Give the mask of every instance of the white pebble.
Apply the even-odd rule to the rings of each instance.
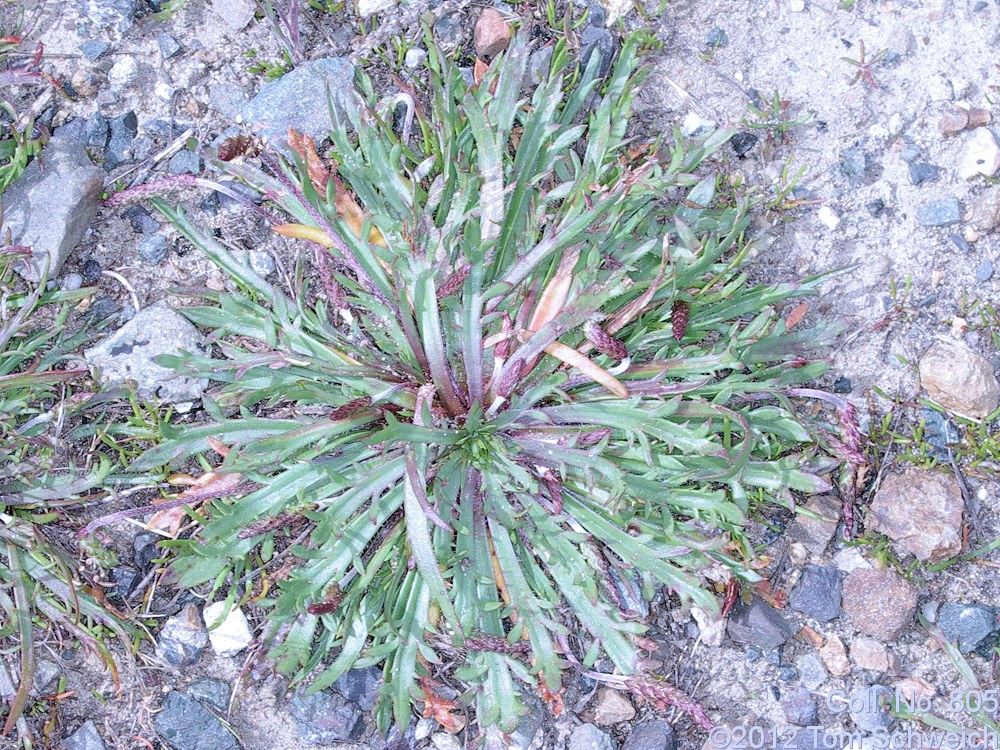
[[[154,93],[156,97],[164,101],[170,101],[174,94],[174,88],[165,82],[160,82],[155,86]]]
[[[901,114],[897,112],[891,115],[888,126],[889,133],[893,135],[897,135],[901,132],[902,126],[902,119]]]
[[[959,170],[959,175],[968,181],[980,175],[993,176],[1000,168],[1000,146],[990,130],[985,127],[978,127],[973,132],[964,149]]]
[[[368,17],[374,14],[382,12],[392,8],[395,4],[395,0],[359,0],[358,5],[358,12],[363,17]]]
[[[247,619],[240,608],[233,606],[225,618],[218,627],[209,630],[209,639],[213,649],[218,656],[225,658],[235,656],[254,640]],[[225,601],[212,603],[204,608],[203,614],[206,625],[210,628],[224,612],[227,605]]]
[[[715,128],[715,122],[704,119],[694,112],[690,112],[683,120],[681,126],[681,132],[686,137],[690,137],[702,135]]]
[[[805,10],[805,0],[790,0],[789,5],[791,12],[801,12]]]
[[[136,76],[138,71],[138,64],[132,55],[124,55],[117,60],[108,72],[108,78],[113,90],[123,88],[130,84]]]
[[[404,62],[405,67],[412,69],[419,67],[426,58],[428,53],[424,50],[419,48],[411,48],[405,53]]]
[[[868,569],[872,567],[870,563],[866,560],[858,549],[854,547],[850,547],[842,550],[834,556],[834,563],[838,570],[847,573],[857,569]]]
[[[955,97],[951,83],[947,79],[940,75],[935,75],[927,78],[927,90],[930,97],[931,101],[950,101]]]
[[[818,212],[818,217],[823,224],[832,230],[837,228],[840,222],[840,219],[834,211],[827,206],[821,206]]]

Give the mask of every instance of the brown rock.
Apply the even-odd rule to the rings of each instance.
[[[965,129],[969,122],[969,116],[967,112],[963,110],[956,110],[946,114],[939,120],[938,125],[939,132],[946,136],[953,136]]]
[[[849,674],[851,670],[850,665],[845,647],[838,635],[832,634],[818,651],[821,659],[831,674],[837,676],[845,676]]]
[[[817,517],[811,517],[801,513],[797,515],[790,530],[791,540],[802,543],[813,554],[821,555],[834,536],[841,514],[841,504],[835,497],[826,495],[812,497],[805,505],[805,509]]]
[[[969,220],[971,224],[981,231],[987,232],[992,230],[1000,224],[1000,186],[992,186],[972,199]]]
[[[620,693],[610,688],[603,688],[598,691],[593,719],[594,723],[600,726],[609,726],[631,720],[635,716],[636,712],[629,700]]]
[[[911,621],[916,608],[917,592],[912,585],[891,569],[856,569],[848,574],[843,583],[843,609],[853,626],[863,634],[885,641],[890,641]]]
[[[987,110],[980,108],[974,108],[969,110],[968,115],[968,128],[975,128],[983,126],[991,122],[991,113]]]
[[[809,626],[803,626],[797,634],[798,637],[818,650],[823,646],[824,642],[822,635],[813,628]]]
[[[887,535],[899,547],[913,554],[921,561],[937,563],[959,554],[962,549],[962,524],[964,505],[961,489],[954,475],[915,469],[910,469],[899,475],[887,475],[876,495],[867,515],[867,527]]]
[[[959,414],[976,419],[984,418],[1000,406],[1000,385],[989,362],[984,358],[959,342],[948,340],[939,340],[920,358],[919,372],[922,383],[929,397],[942,406]]]
[[[500,11],[494,8],[485,8],[477,21],[474,31],[474,47],[479,57],[488,60],[492,59],[506,48],[511,36],[510,28]]]
[[[874,639],[865,637],[860,637],[853,640],[850,647],[850,657],[857,668],[879,672],[888,672],[890,665],[890,660],[886,645]]]

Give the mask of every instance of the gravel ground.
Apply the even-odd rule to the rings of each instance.
[[[807,312],[807,321],[841,317],[847,324],[824,384],[856,406],[865,424],[893,410],[903,428],[912,423],[916,397],[928,394],[967,415],[992,398],[998,359],[988,309],[1000,307],[996,277],[1000,191],[989,178],[1000,166],[994,123],[1000,91],[1000,2],[935,0],[668,0],[644,23],[633,9],[624,24],[651,27],[663,45],[651,58],[653,69],[637,100],[638,119],[650,136],[718,124],[742,131],[720,158],[771,199],[755,218],[754,278],[775,282],[835,271]],[[649,619],[663,675],[693,693],[722,727],[755,726],[790,734],[798,724],[872,732],[888,715],[840,700],[880,685],[893,689],[904,679],[936,694],[933,712],[972,727],[977,724],[948,703],[966,688],[949,657],[914,619],[918,611],[970,645],[995,642],[1000,598],[996,552],[933,572],[922,566],[988,543],[1000,534],[1000,493],[988,470],[965,472],[964,489],[952,474],[910,474],[891,482],[905,467],[894,447],[870,478],[861,506],[880,502],[903,517],[858,516],[891,539],[887,548],[849,546],[839,539],[839,501],[814,506],[831,521],[805,523],[778,514],[755,531],[769,557],[770,593],[733,609],[727,627],[654,600]],[[31,24],[24,48],[44,43],[43,69],[68,86],[68,95],[39,105],[47,124],[93,135],[89,153],[104,162],[104,189],[122,188],[164,168],[175,173],[201,168],[182,148],[191,137],[204,142],[241,132],[240,104],[267,83],[254,64],[281,60],[280,43],[245,0],[191,0],[170,20],[159,22],[132,0],[26,1]],[[48,637],[38,654],[74,695],[57,703],[50,744],[69,748],[236,747],[215,716],[224,718],[245,750],[305,750],[329,716],[342,716],[344,747],[475,747],[474,739],[437,734],[428,720],[386,743],[371,734],[366,688],[341,684],[333,702],[313,709],[290,702],[284,684],[243,655],[222,658],[209,646],[190,664],[171,667],[149,653],[114,680],[95,656]],[[171,287],[225,284],[217,271],[156,218],[140,209],[101,208],[55,278],[59,285],[98,284],[96,303],[125,320],[160,301],[176,302]],[[761,745],[751,734],[706,735],[675,713],[660,717],[616,693],[570,684],[563,718],[535,711],[511,740],[515,747],[643,750]],[[303,13],[301,32],[306,59],[356,57],[392,31],[420,40],[416,21],[425,6],[386,10],[376,39],[360,30],[356,9]],[[246,213],[198,197],[183,197],[196,219],[211,226],[264,270],[283,275],[293,262],[292,249]],[[469,47],[481,6],[452,2],[433,8],[444,40]],[[995,685],[988,645],[967,659],[987,692]],[[937,340],[966,345],[919,369],[917,364]],[[176,595],[161,611],[174,616],[185,602]],[[205,677],[237,688],[228,701],[221,683],[190,684]],[[905,577],[879,567],[884,560],[897,561]],[[823,747],[799,732],[795,747]],[[377,62],[372,73],[380,86],[389,80]],[[31,721],[39,730],[48,715],[43,706]],[[224,693],[218,706],[203,696],[214,689]],[[192,740],[177,735],[184,726],[198,728]],[[251,625],[260,625],[261,614],[248,607]],[[980,606],[949,611],[948,603]],[[969,631],[978,616],[983,633]],[[514,13],[540,12],[527,4]]]

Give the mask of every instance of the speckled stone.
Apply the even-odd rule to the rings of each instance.
[[[857,569],[848,574],[843,583],[843,608],[851,624],[861,633],[885,641],[891,640],[906,626],[911,622],[916,609],[917,591],[912,585],[891,569]]]

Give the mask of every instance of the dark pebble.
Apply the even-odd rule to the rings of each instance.
[[[623,744],[621,750],[674,750],[677,746],[677,738],[672,726],[667,720],[654,718],[637,723]]]
[[[876,199],[865,205],[871,216],[877,217],[888,211],[885,202],[881,199]]]
[[[797,726],[816,726],[818,721],[817,703],[808,689],[804,687],[796,687],[788,690],[782,697],[780,702],[787,721],[791,724]]]
[[[599,55],[600,62],[597,72],[598,79],[606,76],[610,70],[615,48],[613,36],[606,28],[588,25],[581,36],[581,67],[585,70],[595,52]]]
[[[937,166],[924,162],[918,162],[914,161],[909,164],[910,177],[912,185],[918,185],[924,182],[934,181],[938,179],[940,175],[940,170]]]
[[[751,151],[758,141],[758,136],[750,132],[739,132],[732,136],[729,142],[735,153],[739,157],[743,157]]]
[[[87,259],[83,264],[81,271],[84,283],[89,285],[97,282],[100,278],[102,269],[100,264],[94,259]]]
[[[160,225],[150,213],[142,206],[137,204],[128,207],[122,211],[121,216],[129,221],[134,233],[139,234],[150,234],[154,233],[158,230]]]
[[[708,48],[713,49],[724,47],[729,44],[729,37],[725,30],[719,27],[715,27],[710,31],[706,37],[705,44]]]
[[[800,579],[789,597],[789,603],[792,608],[809,616],[822,623],[828,622],[838,617],[841,609],[841,584],[840,571],[833,567],[809,565],[803,569]]]
[[[120,165],[130,162],[134,157],[132,150],[132,144],[138,132],[138,123],[137,116],[132,110],[110,120],[110,135],[105,152],[105,159],[104,168],[109,171]]]
[[[954,424],[942,413],[930,408],[924,408],[919,411],[918,415],[924,422],[924,437],[932,447],[932,452],[941,459],[948,459],[949,444],[957,444],[960,439],[960,434]]]
[[[734,641],[758,647],[763,650],[772,650],[783,644],[792,634],[792,629],[779,612],[768,605],[761,599],[754,597],[749,605],[739,601],[734,607],[730,616],[727,628],[728,633]]]
[[[990,280],[993,276],[994,270],[992,261],[988,258],[983,258],[975,270],[975,279],[980,282],[985,282]]]
[[[364,728],[361,709],[337,694],[326,690],[322,690],[310,695],[299,694],[294,696],[289,703],[289,711],[296,724],[299,737],[306,742],[326,745],[358,739]]]
[[[833,383],[833,392],[837,394],[847,394],[852,392],[852,383],[849,378],[841,376]]]
[[[849,707],[851,716],[857,729],[869,733],[888,728],[894,717],[883,707],[883,702],[891,703],[893,692],[887,687],[879,685],[868,687],[860,687],[851,693]]]
[[[752,647],[745,648],[745,656],[747,661],[752,663],[760,659],[762,655],[761,651],[757,649]]]
[[[375,667],[348,670],[334,683],[333,689],[346,699],[358,705],[367,712],[373,708],[377,700],[382,684],[382,669]]]
[[[782,658],[782,654],[783,650],[781,646],[767,650],[762,654],[764,661],[774,666],[780,666]]]
[[[146,263],[155,265],[161,263],[166,259],[168,252],[168,246],[166,238],[161,235],[154,234],[145,237],[139,245],[138,250],[138,255],[141,260]]]
[[[95,726],[93,720],[88,720],[71,735],[66,738],[59,746],[64,750],[106,750],[106,746]]]
[[[110,579],[112,583],[112,587],[107,592],[108,597],[113,599],[124,600],[133,592],[142,579],[142,574],[135,568],[131,566],[116,566],[110,570]]]
[[[970,242],[969,244],[960,233],[954,232],[948,236],[952,242],[959,251],[964,254],[968,253],[971,248]]]
[[[202,678],[192,682],[185,688],[185,692],[204,706],[221,714],[225,714],[228,710],[231,696],[231,687],[226,681],[208,678]]]
[[[984,0],[978,0],[973,7],[973,12],[980,12],[986,8],[989,4]]]
[[[799,677],[798,672],[794,667],[788,666],[783,666],[779,668],[778,676],[781,681],[790,682],[795,680]]]
[[[219,719],[194,698],[175,690],[169,693],[161,712],[156,715],[153,721],[157,734],[178,750],[235,750],[240,747],[233,735],[223,726]]]
[[[96,61],[109,51],[110,45],[101,41],[93,40],[87,40],[78,45],[81,52],[89,61]]]
[[[196,175],[201,172],[202,163],[199,155],[191,151],[183,150],[175,154],[168,162],[168,171],[172,174],[189,174]]]
[[[84,132],[85,140],[85,145],[96,148],[105,149],[108,143],[110,135],[110,125],[108,119],[99,112],[95,112],[87,119]]]
[[[152,532],[139,532],[133,540],[133,558],[136,565],[141,571],[148,571],[153,561],[162,555],[162,551],[158,548],[157,544],[162,538],[159,534]]]
[[[1000,610],[980,604],[968,604],[946,603],[941,605],[938,615],[938,625],[949,640],[957,642],[959,649],[962,653],[969,653],[987,644],[990,648],[996,645],[996,636],[1000,628]]]
[[[916,212],[917,221],[921,226],[932,227],[945,226],[957,223],[961,220],[961,208],[959,200],[955,197],[950,196],[926,203],[917,207]]]
[[[183,49],[178,41],[169,34],[163,32],[158,35],[157,40],[161,56],[165,59],[171,58],[178,54]]]
[[[107,297],[101,297],[96,300],[86,311],[83,316],[84,318],[99,321],[103,320],[117,313],[119,309],[115,302]]]
[[[900,156],[902,160],[909,163],[915,161],[919,156],[920,150],[916,145],[909,143],[903,147],[900,153]]]
[[[844,150],[841,154],[839,165],[842,173],[853,185],[863,185],[872,169],[872,163],[870,157],[861,146],[855,146]]]

